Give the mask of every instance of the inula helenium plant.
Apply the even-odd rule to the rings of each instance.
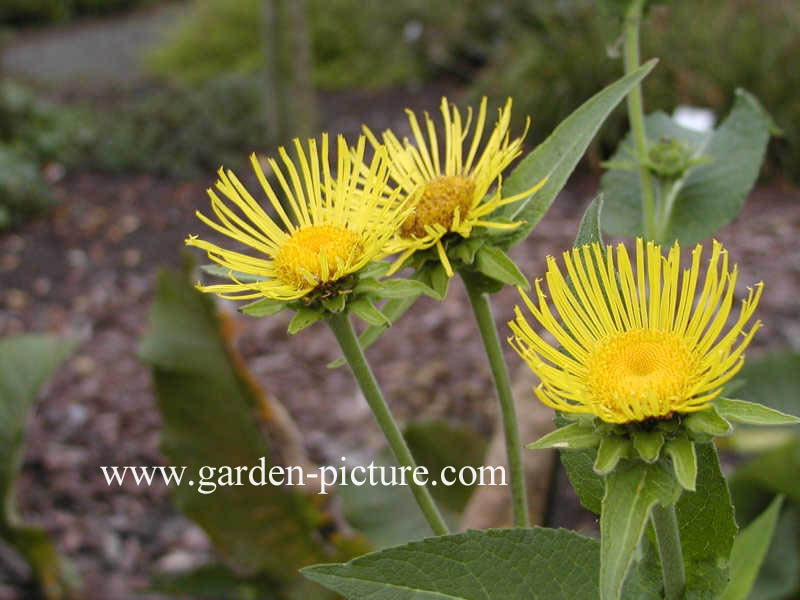
[[[425,484],[414,480],[409,487],[434,536],[342,563],[306,567],[302,575],[350,599],[444,598],[496,600],[746,598],[752,589],[759,565],[776,523],[779,501],[740,534],[713,440],[733,433],[732,423],[775,426],[798,423],[797,417],[731,397],[749,345],[761,323],[753,318],[763,291],[761,282],[737,291],[738,269],[721,243],[697,235],[726,197],[745,198],[756,177],[750,156],[762,156],[772,122],[754,98],[741,91],[732,114],[717,130],[702,134],[685,130],[664,114],[645,119],[639,86],[656,61],[639,66],[639,27],[645,0],[604,0],[605,13],[621,18],[625,76],[594,95],[562,122],[540,146],[525,154],[522,135],[511,136],[511,98],[491,121],[485,97],[474,111],[441,99],[439,120],[407,110],[411,140],[388,129],[377,136],[367,126],[353,147],[338,135],[334,157],[326,137],[293,144],[295,157],[281,147],[266,174],[255,155],[251,161],[263,193],[253,197],[234,174],[221,168],[215,190],[209,190],[213,216],[197,215],[207,225],[230,240],[222,246],[191,235],[186,243],[203,249],[216,264],[203,269],[226,282],[199,286],[202,291],[253,302],[240,308],[247,316],[264,317],[285,309],[293,312],[289,334],[323,320],[330,328],[399,465],[410,470],[418,467],[363,354],[422,294],[444,301],[453,274],[463,282],[492,374],[506,446],[512,528],[453,534]],[[627,96],[633,140],[624,147],[626,158],[607,163],[616,175],[585,211],[573,249],[549,248],[538,241],[534,227],[550,206],[606,117]],[[599,515],[600,540],[564,530],[530,527],[522,462],[523,441],[532,449],[558,448],[581,503]],[[553,410],[556,429],[539,440],[520,440],[516,410],[531,410],[533,397],[514,398],[488,297],[508,284],[517,287],[526,309],[515,308],[509,343],[539,379],[534,396]],[[506,253],[534,231],[523,251],[547,256],[544,280],[529,281]],[[601,229],[619,231],[621,218],[632,243],[605,246]],[[368,325],[359,339],[351,326],[351,312]],[[604,200],[614,209],[603,214]]]

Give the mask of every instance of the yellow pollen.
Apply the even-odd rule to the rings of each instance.
[[[460,220],[464,220],[471,207],[475,186],[473,181],[467,177],[457,176],[441,176],[427,183],[422,194],[413,211],[401,227],[400,232],[403,237],[422,237],[426,235],[426,226],[439,224],[449,231],[452,227],[456,210],[458,209]]]
[[[338,225],[310,225],[297,230],[283,243],[274,259],[275,269],[280,280],[299,289],[339,279],[346,270],[347,263],[358,254],[361,237],[356,233]]]
[[[665,417],[678,408],[690,393],[691,388],[698,375],[698,364],[682,338],[672,332],[643,329],[615,334],[600,342],[590,354],[587,364],[587,390],[600,410],[609,415],[628,414],[642,420],[652,417]],[[621,419],[611,419],[617,422]]]

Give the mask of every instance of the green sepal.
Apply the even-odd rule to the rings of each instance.
[[[679,437],[668,441],[665,447],[665,452],[672,460],[673,469],[677,480],[683,489],[690,491],[695,491],[698,467],[696,451],[694,444],[691,440],[683,437]]]
[[[800,418],[779,411],[760,404],[741,400],[725,398],[717,398],[713,404],[719,414],[726,420],[753,425],[767,425],[774,426],[795,424],[800,423]]]
[[[358,294],[368,294],[377,298],[385,298],[394,299],[414,297],[423,294],[440,300],[441,298],[433,289],[421,281],[410,279],[401,279],[379,280],[372,278],[365,278],[360,280],[353,291]]]
[[[264,298],[239,307],[239,311],[246,315],[254,317],[263,317],[275,314],[286,308],[287,304],[284,302],[268,298]]]
[[[493,294],[500,291],[504,287],[504,283],[494,278],[485,275],[479,272],[467,268],[459,270],[459,274],[470,287],[477,293]]]
[[[239,281],[245,283],[268,281],[268,277],[251,274],[229,269],[216,264],[207,264],[200,267],[201,270],[208,274],[218,277],[230,279],[234,278]]]
[[[614,470],[621,459],[630,457],[631,447],[631,441],[622,437],[612,436],[608,436],[601,439],[594,464],[593,469],[598,475],[605,475]]]
[[[345,308],[346,302],[346,294],[335,294],[337,295],[322,298],[321,301],[322,305],[331,313],[336,313],[340,312]]]
[[[438,296],[438,299],[444,299],[446,295],[450,279],[444,267],[441,263],[436,263],[429,273],[430,282],[430,286]]]
[[[664,436],[662,432],[655,430],[650,432],[642,431],[634,431],[632,435],[633,439],[633,447],[641,459],[648,463],[653,463],[657,461],[660,455],[661,448],[664,444]]]
[[[349,307],[352,312],[368,324],[378,326],[387,325],[391,325],[389,318],[376,308],[368,298],[363,296],[350,303]]]
[[[485,239],[478,237],[470,237],[452,247],[448,252],[448,256],[458,260],[466,265],[470,265],[474,262],[476,253],[485,243]]]
[[[304,329],[315,322],[324,318],[324,312],[319,309],[314,309],[305,307],[301,307],[295,314],[288,326],[287,330],[288,334],[293,335]]]
[[[526,445],[526,449],[539,449],[554,448],[571,449],[592,448],[597,447],[600,443],[602,437],[595,433],[593,427],[588,427],[578,423],[573,423],[564,427],[557,429],[534,442]]]
[[[391,266],[391,263],[383,261],[371,261],[358,272],[359,278],[367,278],[371,277],[377,279],[383,277],[388,271]]]
[[[683,423],[688,430],[694,434],[709,435],[715,437],[723,437],[731,434],[733,429],[730,423],[724,418],[719,413],[715,407],[712,405],[702,410],[692,413],[684,419]]]
[[[574,242],[573,247],[578,247],[593,243],[603,244],[602,234],[600,225],[603,202],[603,197],[602,193],[596,196],[586,209],[579,225],[578,233]]]
[[[514,263],[500,248],[490,245],[482,245],[475,254],[474,266],[477,271],[486,276],[502,283],[521,287],[526,290],[529,289],[529,283],[525,277]]]

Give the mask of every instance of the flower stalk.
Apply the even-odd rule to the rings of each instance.
[[[360,388],[397,461],[401,467],[409,467],[412,473],[417,467],[412,455],[383,397],[377,382],[368,364],[350,323],[347,312],[333,314],[327,321]],[[409,481],[411,490],[425,518],[435,535],[447,535],[449,530],[426,487],[416,484],[413,477]]]
[[[511,390],[510,381],[493,318],[488,296],[476,288],[467,277],[462,277],[480,333],[492,374],[498,398],[503,426],[511,487],[513,523],[515,527],[529,527],[528,508],[521,452],[522,448],[520,441],[515,407]]]
[[[661,561],[666,600],[680,600],[683,596],[686,581],[684,564],[680,540],[677,518],[674,505],[664,507],[657,503],[652,509],[651,517],[655,530],[659,554]]]
[[[638,82],[630,91],[627,98],[628,113],[639,169],[642,194],[642,204],[645,236],[647,240],[661,241],[657,239],[656,210],[650,172],[647,165],[648,157],[648,146],[644,122],[643,105],[641,87]],[[626,15],[624,27],[624,66],[626,75],[638,68],[640,60],[639,41],[639,30],[644,0],[634,0],[630,5]]]

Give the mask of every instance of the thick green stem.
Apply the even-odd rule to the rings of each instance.
[[[413,476],[417,466],[405,441],[384,399],[373,374],[368,364],[346,313],[338,313],[328,320],[329,325],[358,384],[399,465],[408,470],[408,479],[411,490],[422,512],[436,535],[445,535],[450,532],[426,487],[416,483]]]
[[[490,366],[499,402],[504,431],[511,489],[513,522],[515,527],[525,527],[529,526],[527,500],[522,462],[521,447],[519,436],[516,413],[509,377],[492,315],[491,308],[487,295],[475,289],[467,278],[462,277],[479,329],[481,337]]]
[[[666,600],[680,600],[683,596],[685,585],[685,572],[676,513],[674,506],[663,507],[657,503],[652,510],[651,516],[656,534],[664,581],[665,595]]]
[[[644,120],[642,95],[640,85],[638,82],[628,94],[627,101],[628,112],[639,168],[642,193],[642,204],[645,233],[647,239],[654,239],[657,234],[656,230],[655,215],[656,210],[651,182],[651,175],[646,165],[648,149]],[[639,67],[640,58],[639,53],[639,28],[644,0],[634,0],[631,4],[625,17],[624,48],[624,58],[625,74],[630,73]]]

